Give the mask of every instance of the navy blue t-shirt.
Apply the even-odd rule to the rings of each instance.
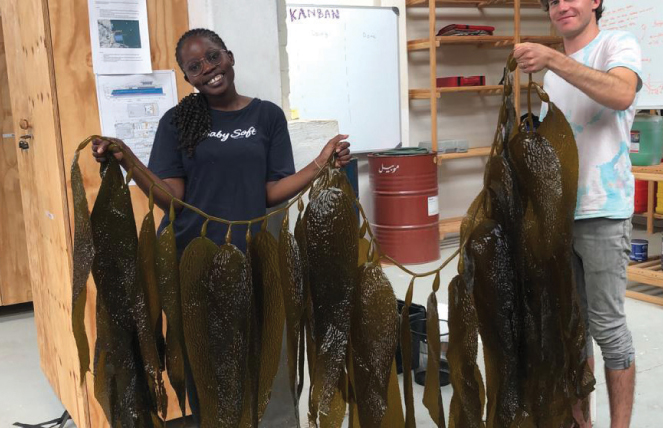
[[[266,212],[266,183],[284,178],[295,173],[291,143],[285,116],[282,110],[273,103],[255,98],[244,108],[238,111],[226,112],[210,109],[212,129],[208,137],[198,144],[192,157],[188,157],[186,151],[178,149],[179,145],[176,126],[171,123],[174,109],[169,110],[160,120],[148,166],[160,178],[185,178],[184,201],[213,216],[231,220],[247,220],[263,216]],[[178,254],[182,253],[186,245],[201,234],[204,218],[189,209],[183,208],[176,216],[175,226]],[[220,245],[224,244],[227,226],[216,222],[209,222],[206,236]],[[246,226],[232,226],[232,242],[242,250],[246,250]],[[159,228],[159,234],[169,221],[166,214]],[[261,228],[259,224],[252,226],[252,232],[257,232]]]

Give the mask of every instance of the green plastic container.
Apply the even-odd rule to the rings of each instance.
[[[643,166],[658,165],[661,161],[663,154],[663,117],[646,114],[637,114],[634,121],[631,132],[631,140],[630,157],[632,165]]]

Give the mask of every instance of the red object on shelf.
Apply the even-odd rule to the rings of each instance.
[[[634,212],[639,214],[647,211],[648,193],[648,181],[640,180],[635,180],[634,206]]]
[[[469,25],[461,24],[451,24],[440,29],[436,36],[466,35],[493,35],[495,27],[491,26]]]
[[[461,76],[455,76],[451,77],[444,77],[436,79],[436,87],[452,87],[475,86],[485,86],[486,83],[485,76],[469,76],[465,77]]]

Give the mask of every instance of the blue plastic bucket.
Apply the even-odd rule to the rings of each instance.
[[[644,239],[633,239],[631,242],[631,246],[632,248],[630,258],[633,261],[639,262],[643,262],[648,260],[648,241]]]

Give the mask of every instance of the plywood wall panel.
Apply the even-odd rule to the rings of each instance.
[[[11,106],[9,82],[7,76],[7,67],[1,23],[0,24],[0,133],[2,137],[0,141],[0,202],[0,255],[0,305],[8,305],[32,301],[32,294],[30,282],[28,256],[17,160],[17,138],[11,136],[14,132]]]
[[[32,127],[27,131],[33,135],[29,149],[16,152],[25,224],[29,265],[42,370],[59,398],[75,419],[85,420],[86,389],[81,388],[78,376],[78,362],[71,326],[71,233],[63,167],[63,157],[52,61],[51,38],[46,0],[1,0],[0,6],[6,50],[14,130],[18,132],[20,120],[27,120]]]

